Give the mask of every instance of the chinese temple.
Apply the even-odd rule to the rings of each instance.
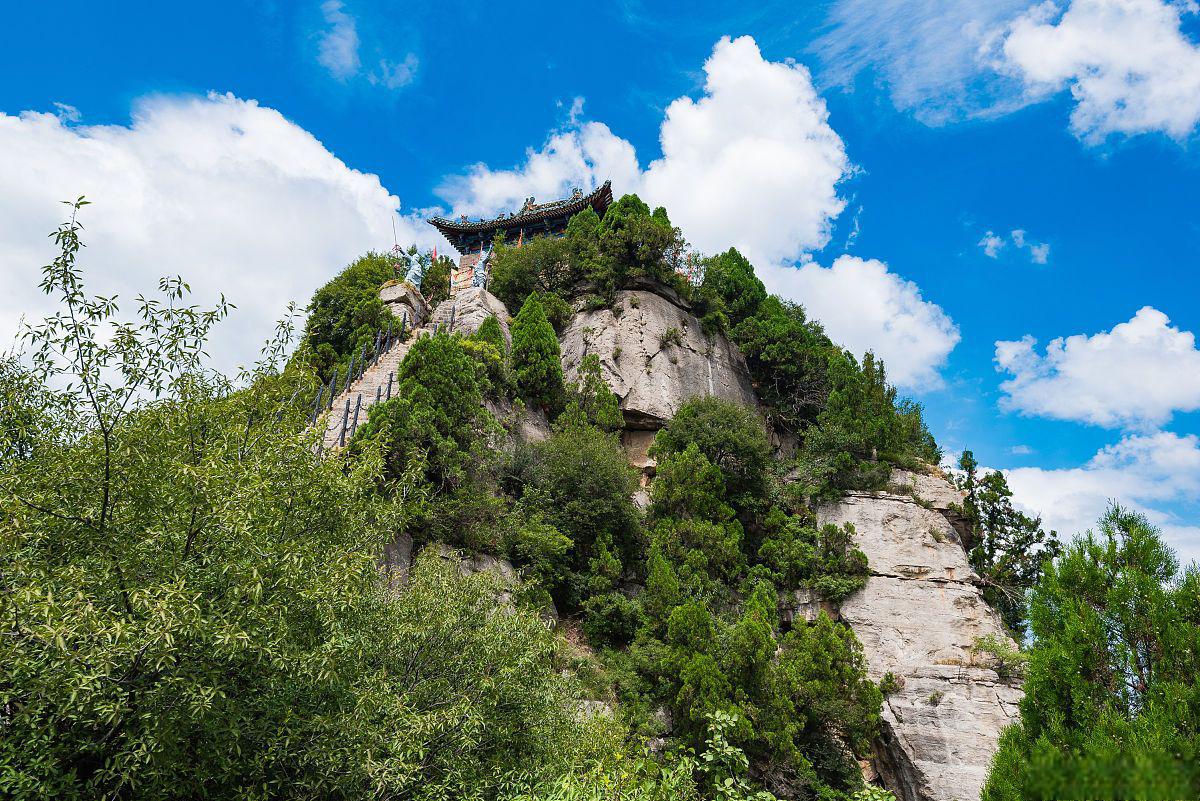
[[[470,220],[465,216],[453,221],[438,216],[428,221],[461,253],[457,267],[451,272],[451,294],[472,286],[484,286],[487,279],[487,268],[492,242],[497,235],[502,235],[506,244],[520,246],[526,239],[538,236],[560,236],[564,234],[571,216],[590,206],[602,217],[613,201],[611,183],[607,181],[588,195],[578,188],[567,198],[539,204],[532,197],[528,198],[517,212],[505,214],[486,220]]]

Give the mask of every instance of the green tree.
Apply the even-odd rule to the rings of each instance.
[[[563,373],[561,365],[559,344],[553,328],[547,319],[537,294],[530,294],[526,299],[512,325],[512,343],[511,360],[518,390],[522,396],[536,403],[544,409],[555,413],[561,408],[564,392]]]
[[[478,341],[490,344],[502,355],[507,355],[508,347],[498,320],[495,316],[488,316],[472,336]]]
[[[379,298],[379,290],[384,283],[397,277],[392,257],[388,254],[370,252],[352,262],[330,281],[315,291],[307,309],[308,313],[302,341],[312,363],[322,378],[328,379],[335,365],[344,372],[353,356],[357,356],[361,349],[373,345],[376,334],[396,322]]]
[[[924,424],[921,406],[897,399],[896,389],[887,382],[884,366],[871,352],[865,354],[860,366],[847,351],[830,355],[828,376],[830,389],[825,405],[804,439],[804,455],[817,474],[837,488],[881,488],[889,478],[891,465],[913,467],[920,463],[937,463],[941,454]]]
[[[711,395],[692,399],[684,403],[665,427],[656,436],[650,453],[660,458],[681,452],[693,443],[709,461],[720,469],[727,483],[728,496],[735,504],[751,497],[761,496],[765,490],[766,470],[772,453],[763,424],[752,409]]]
[[[365,450],[356,459],[314,458],[315,432],[305,433],[307,404],[290,401],[313,388],[299,371],[277,369],[292,332],[284,325],[243,389],[204,368],[204,338],[224,312],[186,305],[183,281],[163,281],[164,298],[139,298],[136,322],[115,323],[115,302],[86,295],[77,263],[79,225],[74,217],[56,233],[61,255],[44,269],[43,289],[59,298],[62,309],[29,333],[34,376],[55,395],[54,413],[19,457],[0,464],[0,788],[5,798],[400,798],[493,797],[510,775],[532,782],[572,767],[561,742],[579,743],[586,753],[598,735],[574,712],[577,695],[555,665],[553,636],[534,615],[496,605],[497,580],[488,574],[464,577],[458,565],[431,554],[419,560],[404,591],[394,594],[380,581],[378,553],[409,513],[400,499],[373,491],[384,466],[377,451]]]
[[[836,350],[818,323],[808,320],[802,307],[770,296],[760,302],[755,312],[734,327],[732,338],[746,358],[757,394],[767,406],[772,424],[793,433],[800,433],[813,422],[824,407],[829,393],[828,369],[830,354]]]
[[[637,479],[615,437],[588,425],[558,427],[549,439],[529,447],[526,461],[512,491],[527,512],[538,515],[573,543],[570,575],[562,577],[562,587],[556,599],[572,610],[585,599],[597,542],[603,542],[620,565],[629,565],[636,554],[641,519],[631,497],[637,487]]]
[[[567,387],[568,410],[563,417],[578,417],[579,420],[608,432],[615,432],[624,428],[624,419],[616,396],[604,381],[599,357],[595,354],[589,354],[583,358],[578,371],[577,380]]]
[[[429,264],[423,276],[419,289],[432,309],[440,303],[449,298],[449,287],[450,277],[455,264],[454,260],[444,255],[435,259],[429,258]]]
[[[581,268],[573,257],[573,240],[569,238],[539,236],[530,238],[519,247],[496,241],[491,263],[489,290],[510,309],[520,306],[531,294],[564,297],[571,295],[575,284],[582,276]]]
[[[1019,639],[1024,635],[1028,593],[1040,577],[1043,564],[1057,556],[1061,549],[1055,531],[1045,532],[1041,527],[1040,518],[1032,518],[1015,509],[1012,503],[1012,493],[1002,472],[992,471],[980,478],[977,463],[971,451],[965,449],[959,460],[960,473],[954,478],[964,494],[962,512],[969,527],[968,547],[971,565],[983,582],[984,597],[1000,614],[1005,624]]]
[[[385,449],[386,476],[395,481],[417,469],[431,487],[440,488],[459,486],[465,481],[472,448],[486,425],[487,417],[482,408],[483,367],[465,350],[461,338],[441,332],[417,340],[406,354],[397,372],[397,385],[393,399],[371,406],[366,423],[358,428],[352,444],[354,453],[360,453],[381,442]]]
[[[729,324],[735,326],[756,313],[767,296],[765,287],[755,274],[753,265],[733,247],[724,253],[706,260],[702,290],[717,301],[717,309],[725,315]]]
[[[734,510],[726,501],[726,483],[722,471],[708,459],[693,441],[682,451],[667,456],[660,461],[652,491],[651,517],[656,520],[651,539],[686,576],[705,585],[715,578],[731,580],[740,574],[745,565],[741,549],[743,530]]]
[[[1078,536],[1055,562],[1048,564],[1030,599],[1029,665],[1019,722],[1005,731],[982,797],[987,801],[1054,798],[1200,798],[1200,573],[1194,564],[1181,573],[1176,557],[1142,516],[1113,505],[1099,522],[1099,532]]]
[[[866,555],[853,545],[854,528],[850,523],[841,528],[832,524],[818,525],[812,513],[789,515],[774,507],[763,522],[766,534],[758,549],[759,557],[773,572],[776,581],[784,588],[808,587],[826,599],[837,602],[863,587],[869,571]]]

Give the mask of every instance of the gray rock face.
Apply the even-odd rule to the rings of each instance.
[[[960,509],[963,499],[962,494],[940,474],[915,472],[903,470],[893,470],[889,484],[902,494],[910,494],[920,498],[929,504],[946,518],[960,535],[960,540],[965,548],[969,550],[976,544],[968,540],[971,533],[966,519]]]
[[[560,338],[563,365],[567,380],[574,380],[584,356],[597,353],[606,382],[618,396],[628,429],[656,429],[665,424],[685,401],[696,396],[713,395],[745,405],[757,405],[743,356],[722,336],[708,338],[691,312],[657,293],[641,289],[618,291],[614,307],[575,313]]]
[[[422,326],[429,316],[430,310],[428,304],[419,291],[408,282],[402,281],[392,284],[386,285],[380,289],[379,295],[381,300],[398,319],[407,316],[409,331]]]
[[[901,801],[977,801],[1002,729],[1017,718],[1021,689],[1002,680],[989,666],[990,658],[973,650],[978,636],[1007,637],[997,614],[984,602],[956,531],[937,507],[960,501],[955,489],[939,476],[921,475],[918,480],[902,481],[933,508],[924,508],[910,495],[883,493],[854,493],[820,511],[821,522],[854,524],[856,544],[867,554],[872,573],[864,589],[845,600],[839,609],[843,621],[852,627],[863,645],[871,677],[877,681],[890,671],[903,686],[884,699],[882,737],[875,750],[880,776]]]
[[[465,334],[475,333],[488,317],[496,316],[506,343],[511,346],[511,338],[508,322],[509,314],[504,304],[497,298],[482,288],[471,287],[458,291],[454,296],[438,304],[430,320],[430,326],[449,326],[453,318],[453,331]]]

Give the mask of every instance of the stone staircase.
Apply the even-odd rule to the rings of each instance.
[[[370,406],[389,399],[396,390],[398,367],[417,338],[431,335],[439,329],[468,334],[476,331],[488,316],[497,316],[505,341],[509,340],[507,311],[500,301],[481,288],[468,288],[440,304],[431,313],[427,308],[423,310],[428,317],[423,326],[413,329],[407,340],[395,342],[382,353],[344,390],[344,379],[338,382],[337,393],[331,400],[326,399],[313,421],[316,426],[324,428],[320,449],[326,451],[344,447],[351,439],[357,427],[365,424]],[[412,308],[405,308],[404,320],[413,319],[408,316]],[[392,294],[398,294],[404,287],[392,290]]]
[[[407,341],[396,343],[363,371],[357,379],[351,382],[349,388],[336,395],[331,402],[326,402],[326,408],[317,421],[318,425],[325,424],[321,447],[326,450],[342,447],[350,441],[357,426],[365,423],[369,408],[375,404],[389,399],[395,390],[396,376],[399,366],[412,344],[418,337],[429,334],[429,329],[417,329]]]

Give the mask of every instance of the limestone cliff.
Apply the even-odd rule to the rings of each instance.
[[[864,647],[871,677],[877,681],[890,672],[902,686],[884,699],[882,736],[876,747],[877,768],[885,785],[903,801],[974,801],[978,798],[1002,729],[1016,718],[1021,689],[1003,680],[973,648],[977,638],[988,635],[1007,637],[998,616],[984,601],[955,527],[951,506],[962,498],[943,477],[895,472],[896,492],[854,493],[818,512],[822,522],[854,524],[856,543],[868,556],[871,574],[865,588],[846,599],[839,610],[843,621],[852,627]]]
[[[657,429],[670,419],[686,399],[702,395],[713,395],[745,405],[757,404],[743,356],[725,337],[719,334],[709,337],[702,330],[698,320],[687,307],[669,296],[667,291],[631,290],[618,291],[614,305],[596,310],[583,310],[574,315],[561,335],[562,362],[568,380],[573,380],[585,355],[598,354],[604,378],[619,399],[627,426],[632,429]]]

